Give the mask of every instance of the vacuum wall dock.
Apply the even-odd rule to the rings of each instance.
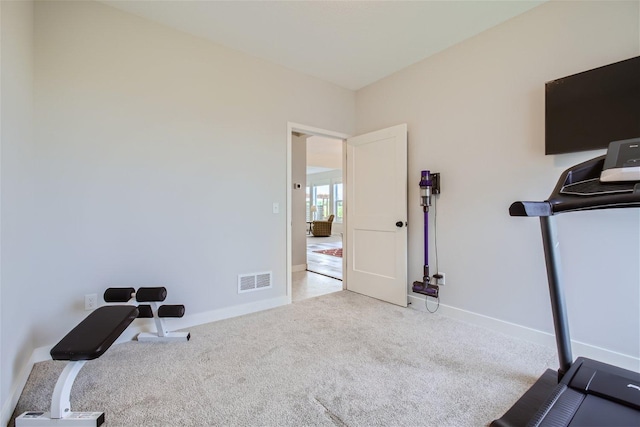
[[[429,236],[428,232],[429,226],[429,208],[431,204],[431,198],[432,194],[440,194],[440,173],[431,174],[430,170],[425,170],[421,172],[421,179],[419,183],[420,189],[420,203],[423,208],[424,218],[424,253],[423,280],[413,282],[412,289],[413,292],[425,295],[429,297],[439,298],[439,288],[436,283],[432,283],[429,268],[429,253],[428,248]]]

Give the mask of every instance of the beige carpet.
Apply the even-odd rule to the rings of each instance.
[[[342,291],[274,309],[192,328],[190,343],[139,343],[134,341],[113,346],[101,358],[88,362],[80,372],[71,393],[73,411],[105,411],[108,426],[483,426],[502,415],[547,367],[555,367],[555,350],[511,338],[442,316],[399,307],[346,291]],[[36,364],[17,406],[16,414],[28,410],[49,410],[51,392],[65,362],[48,361]]]

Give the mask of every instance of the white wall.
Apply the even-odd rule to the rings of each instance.
[[[33,142],[21,147],[19,140],[7,145],[3,126],[2,213],[2,404],[6,407],[8,389],[15,383],[12,376],[26,365],[32,349],[54,344],[87,314],[83,309],[84,294],[101,293],[109,286],[167,286],[169,303],[185,303],[188,316],[207,319],[207,314],[267,301],[286,302],[287,122],[295,122],[346,133],[354,132],[355,93],[93,2],[44,2],[35,3],[35,22],[21,12],[5,17],[6,2],[2,2],[3,106],[16,105],[18,110],[2,110],[3,125],[15,116],[20,120],[6,131],[16,135],[29,130],[30,75],[34,76],[33,91],[35,124]],[[237,274],[273,271],[273,289],[238,295]],[[15,46],[14,61],[5,69],[5,41],[10,29],[5,22],[10,20],[20,35],[10,43]],[[15,159],[24,160],[24,170],[4,164]],[[280,214],[272,214],[272,203],[280,203]],[[31,185],[22,202],[17,192]],[[13,93],[5,92],[9,78]],[[8,151],[24,151],[28,147],[33,155]],[[20,225],[9,234],[6,226]]]
[[[306,189],[305,185],[306,179],[306,135],[292,135],[292,180],[294,184],[300,184],[301,188],[292,190],[292,238],[291,242],[292,246],[292,265],[294,269],[305,270],[307,262],[307,233],[308,227],[306,223]]]
[[[33,109],[33,2],[6,2],[0,3],[1,25],[1,119],[0,146],[1,152],[0,181],[1,185],[0,236],[0,398],[0,423],[6,422],[6,414],[13,410],[12,394],[21,387],[17,382],[18,377],[29,373],[23,371],[33,349],[34,328],[29,323],[30,306],[45,302],[37,299],[38,284],[32,280],[34,266],[29,256],[31,248],[39,240],[31,228],[34,208],[31,161],[33,157],[32,113]]]
[[[640,55],[639,2],[560,2],[552,1],[357,92],[357,133],[406,122],[409,130],[409,224],[417,224],[409,229],[409,283],[421,277],[423,250],[418,184],[421,169],[442,173],[442,193],[437,202],[438,268],[447,273],[447,283],[440,292],[442,305],[548,332],[553,332],[538,219],[510,218],[507,207],[515,200],[544,200],[550,193],[563,169],[601,154],[605,151],[555,156],[544,156],[544,82],[631,57]],[[558,217],[572,339],[631,357],[626,359],[639,370],[640,342],[640,212],[631,209],[581,213]],[[431,240],[431,270],[436,272],[434,244]]]

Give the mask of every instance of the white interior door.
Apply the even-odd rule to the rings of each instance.
[[[406,307],[407,301],[407,124],[400,125],[347,139],[346,195],[348,220],[346,226],[347,237],[346,256],[346,285],[348,290]]]

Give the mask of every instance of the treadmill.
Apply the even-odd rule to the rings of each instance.
[[[540,217],[540,221],[559,362],[559,371],[547,370],[527,392],[500,418],[491,423],[491,427],[552,426],[640,426],[640,373],[581,357],[573,361],[559,257],[554,215],[584,210],[605,209],[640,208],[640,181],[613,183],[599,181],[608,155],[604,155],[576,165],[564,171],[548,200],[538,202],[516,201],[509,207],[510,216]]]

